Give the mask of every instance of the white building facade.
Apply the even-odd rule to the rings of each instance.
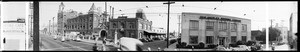
[[[251,39],[251,20],[249,19],[247,19],[236,17],[221,15],[214,14],[200,13],[194,13],[184,12],[182,13],[181,24],[181,34],[182,32],[181,38],[181,42],[185,42],[189,45],[197,45],[201,42],[205,43],[205,45],[214,44],[224,45],[227,46],[231,43],[234,43],[239,40],[244,41],[252,40]]]

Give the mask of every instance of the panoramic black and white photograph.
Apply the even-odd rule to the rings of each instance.
[[[1,29],[1,42],[0,47],[1,51],[58,51],[297,51],[297,38],[298,8],[297,1],[271,1],[273,2],[265,1],[148,1],[91,1],[38,1],[37,3],[29,2],[1,2]]]

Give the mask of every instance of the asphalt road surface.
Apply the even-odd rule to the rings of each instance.
[[[41,40],[41,44],[40,47],[41,51],[92,51],[92,46],[95,44],[84,42],[70,41],[72,40],[63,42],[62,43],[59,39],[55,40],[54,39],[54,38],[48,35],[41,34],[40,36]],[[107,52],[108,51],[117,51],[115,48],[114,50],[112,46],[107,46],[108,48]]]
[[[158,47],[160,47],[160,49],[165,49],[167,47],[166,43],[167,45],[167,41],[159,40],[160,41],[156,41],[144,43],[144,45],[140,47],[145,51],[148,51],[148,46],[151,50],[152,51],[158,51]]]

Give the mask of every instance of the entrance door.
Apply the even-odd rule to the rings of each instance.
[[[219,37],[219,45],[224,45],[225,41],[225,37]]]

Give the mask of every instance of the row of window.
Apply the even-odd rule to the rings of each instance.
[[[90,23],[88,28],[88,24],[82,24],[78,25],[65,25],[65,28],[68,29],[92,29],[92,23],[91,25]]]
[[[190,20],[189,28],[190,27],[189,29],[192,30],[198,30],[199,28],[199,21],[195,20]],[[215,22],[211,21],[206,21],[205,25],[206,23],[206,30],[211,31],[213,31],[214,30]],[[218,27],[220,31],[225,31],[229,29],[228,27],[228,23],[224,22],[219,22],[219,27]],[[237,24],[235,23],[231,23],[231,31],[235,32],[236,30],[237,32]],[[246,24],[242,24],[242,31],[247,31],[247,25]]]
[[[151,25],[150,25],[139,23],[139,29],[142,29],[151,30]]]
[[[69,23],[73,23],[84,22],[88,22],[88,19],[91,23],[92,22],[92,18],[85,18],[79,19],[81,18],[77,18],[73,19],[66,21]]]
[[[189,39],[190,37],[189,43],[193,44],[197,44],[198,42],[198,36],[190,36]],[[206,44],[213,44],[214,42],[214,37],[212,36],[206,36],[206,41],[205,39]],[[237,36],[231,36],[231,42],[233,43],[237,42]],[[247,37],[245,36],[240,37],[242,38],[242,41],[246,41]]]
[[[164,32],[166,31],[160,30],[156,30],[152,29],[152,31],[157,32]]]
[[[127,28],[125,27],[130,28],[135,28],[135,26],[133,22],[128,22],[127,21],[128,27],[127,26],[126,23],[126,22],[121,22],[120,26],[121,25],[120,27],[125,28]],[[113,22],[112,25],[113,28],[118,28],[118,23],[117,22]]]

